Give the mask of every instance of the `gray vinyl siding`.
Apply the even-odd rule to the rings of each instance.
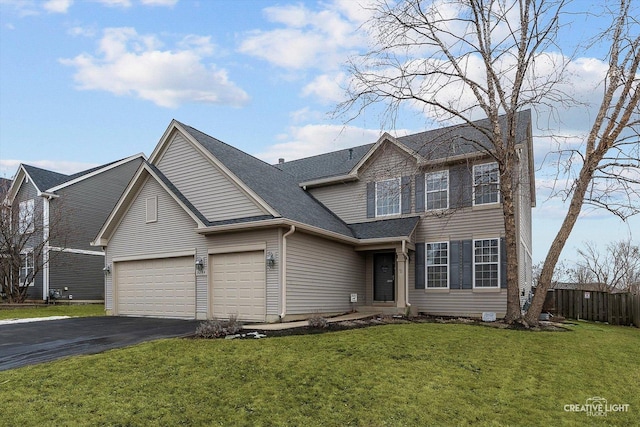
[[[68,295],[72,295],[74,301],[81,300],[104,300],[104,275],[103,271],[104,261],[104,257],[99,255],[92,255],[72,253],[52,252],[50,260],[50,281],[49,288],[62,290],[68,286],[68,291],[63,292],[63,299],[68,299]]]
[[[56,199],[52,199],[50,203],[50,216],[65,215],[68,219],[71,231],[65,240],[52,238],[51,246],[96,251],[96,247],[89,245],[94,239],[142,162],[141,157],[61,189],[57,193],[60,197]]]
[[[421,219],[416,229],[415,236],[416,242],[433,242],[479,238],[492,238],[499,237],[504,235],[504,224],[501,206],[497,205],[495,207],[469,208],[453,211],[449,214],[445,215],[425,214]]]
[[[519,266],[519,281],[521,306],[523,306],[530,296],[532,289],[533,282],[532,249],[532,220],[531,193],[529,163],[529,153],[526,148],[521,151],[519,182],[519,197],[517,221],[520,242],[518,258]]]
[[[207,239],[193,231],[198,225],[159,184],[152,178],[148,178],[120,222],[109,242],[106,253],[106,262],[112,264],[113,257],[142,256],[157,253],[164,253],[196,250],[198,256],[207,257]],[[207,275],[198,275],[196,289],[196,312],[207,314]],[[158,221],[153,223],[146,223],[146,197],[158,196]],[[109,310],[113,309],[113,292],[112,279],[115,275],[113,271],[105,280],[105,308]],[[194,281],[196,280],[194,265]]]
[[[504,317],[506,309],[506,303],[507,289],[500,289],[499,291],[491,292],[472,290],[453,290],[443,291],[417,290],[410,287],[410,295],[409,300],[412,305],[420,312],[432,315],[461,316],[480,317],[483,312],[495,312],[498,317]]]
[[[330,312],[351,311],[350,293],[357,293],[361,304],[365,298],[365,255],[354,251],[353,247],[303,233],[297,232],[287,238],[287,315]]]
[[[272,252],[276,260],[276,265],[271,269],[266,269],[266,312],[267,316],[277,316],[281,313],[279,304],[280,298],[280,250],[280,234],[278,229],[265,229],[260,230],[211,235],[207,237],[207,245],[209,249],[257,244],[266,244],[266,252]],[[201,292],[198,292],[198,300],[200,300]]]
[[[29,239],[26,245],[24,245],[24,249],[37,246],[41,244],[43,239],[42,235],[43,205],[43,199],[37,195],[37,190],[31,181],[27,182],[25,179],[20,187],[13,202],[14,204],[13,213],[18,214],[20,202],[32,199],[34,200],[34,211],[35,233]],[[34,276],[33,286],[29,286],[27,293],[27,299],[39,300],[43,299],[43,277],[42,266],[39,272]],[[34,265],[41,264],[42,260],[34,259]],[[14,223],[17,225],[17,221]]]
[[[407,194],[403,203],[410,201],[411,206],[408,210],[409,213],[414,212],[414,206],[413,175],[417,173],[416,163],[413,157],[388,144],[381,147],[363,167],[358,181],[315,188],[309,190],[312,195],[336,214],[345,222],[350,223],[362,222],[367,220],[367,183],[393,178],[410,177],[411,194]],[[407,208],[403,206],[403,211],[407,212]]]
[[[236,185],[232,182],[219,170],[187,141],[182,134],[176,133],[157,166],[162,172],[195,207],[210,221],[215,221],[263,215],[267,213],[259,207]]]

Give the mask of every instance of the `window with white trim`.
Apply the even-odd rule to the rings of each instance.
[[[498,288],[500,283],[499,280],[499,239],[483,239],[479,240],[474,240],[474,255],[473,259],[474,277],[474,288]]]
[[[33,232],[35,228],[34,219],[34,208],[35,206],[33,198],[19,203],[19,220],[18,229],[20,233]]]
[[[390,179],[376,182],[375,187],[375,192],[376,216],[384,216],[400,214],[401,210],[401,183],[400,178]]]
[[[448,209],[449,190],[449,174],[448,170],[442,170],[444,171],[433,172],[425,174],[425,195],[426,199],[425,202],[426,210],[433,210]]]
[[[448,271],[449,263],[449,259],[448,242],[439,242],[435,243],[426,243],[426,288],[441,288],[445,289],[449,287]]]
[[[476,165],[473,166],[473,199],[474,205],[490,204],[499,202],[499,170],[496,162],[484,164]]]
[[[20,284],[27,283],[31,286],[33,286],[34,264],[34,255],[32,250],[30,251],[25,251],[20,254]]]

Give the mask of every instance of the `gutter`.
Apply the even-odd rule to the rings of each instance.
[[[282,250],[281,258],[282,258],[281,264],[282,272],[282,293],[281,295],[282,311],[280,315],[280,320],[282,321],[286,314],[286,286],[287,282],[286,275],[286,262],[287,258],[286,254],[287,242],[287,237],[291,236],[296,230],[296,226],[291,224],[289,231],[283,235]]]

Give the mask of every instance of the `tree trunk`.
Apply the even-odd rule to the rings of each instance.
[[[506,270],[507,292],[507,308],[504,321],[508,323],[513,323],[521,319],[522,315],[519,296],[518,259],[518,232],[516,227],[515,212],[513,178],[513,170],[516,169],[507,163],[501,175],[501,193],[504,219],[507,268]]]

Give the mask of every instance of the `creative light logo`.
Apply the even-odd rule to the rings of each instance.
[[[588,416],[598,417],[605,416],[611,412],[628,412],[630,404],[609,404],[605,398],[596,396],[596,397],[587,398],[585,404],[568,404],[564,405],[564,412],[583,412]]]

